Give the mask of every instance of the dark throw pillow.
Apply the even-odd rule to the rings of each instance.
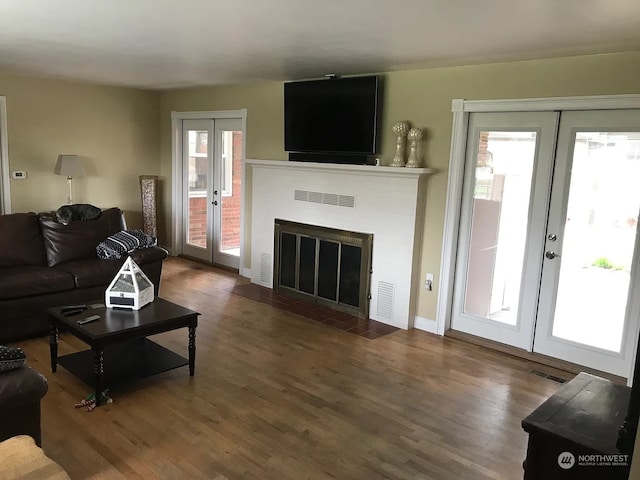
[[[145,248],[149,248],[157,245],[157,241],[156,237],[150,236],[139,230],[124,230],[109,236],[96,247],[97,256],[102,259],[119,259],[135,250]]]
[[[26,363],[26,356],[21,348],[15,347],[9,347],[0,345],[0,372],[12,370],[24,366]]]

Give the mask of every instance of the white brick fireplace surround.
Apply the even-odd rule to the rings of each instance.
[[[332,228],[373,234],[370,318],[387,324],[406,329],[413,327],[419,285],[419,273],[423,227],[426,180],[430,169],[260,160],[246,160],[246,177],[251,186],[251,282],[273,289],[274,223],[275,218]]]

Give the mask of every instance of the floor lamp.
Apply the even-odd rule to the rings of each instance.
[[[73,204],[72,195],[72,181],[73,177],[80,177],[84,176],[84,170],[80,158],[76,155],[62,154],[58,156],[54,171],[55,174],[59,175],[66,176],[68,181],[68,193],[67,204]]]

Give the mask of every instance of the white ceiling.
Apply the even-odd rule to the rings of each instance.
[[[233,0],[3,0],[0,4],[0,71],[84,80],[94,82],[154,89],[319,77],[327,73],[348,74],[378,72],[408,68],[536,58],[640,49],[640,0]]]

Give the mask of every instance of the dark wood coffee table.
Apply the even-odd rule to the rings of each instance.
[[[51,369],[55,374],[58,362],[81,380],[95,388],[97,405],[103,403],[102,393],[104,389],[180,367],[188,364],[190,376],[194,375],[196,350],[195,343],[198,312],[183,307],[160,298],[156,299],[138,311],[122,309],[101,308],[89,308],[83,313],[66,317],[61,314],[61,307],[55,307],[48,310],[51,328],[50,335]],[[148,336],[184,327],[188,327],[188,360],[146,338]],[[58,327],[68,331],[89,345],[92,349],[63,356],[58,359]],[[100,315],[100,320],[78,326],[77,321],[92,315]]]

